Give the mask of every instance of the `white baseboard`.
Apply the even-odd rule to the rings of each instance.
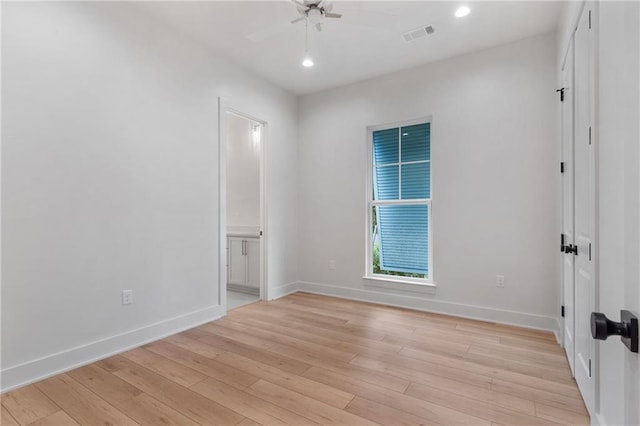
[[[563,327],[563,323],[560,317],[556,317],[556,325],[555,323],[556,328],[554,330],[554,334],[556,338],[557,343],[561,346],[564,346],[564,341],[563,337],[564,333]]]
[[[406,295],[400,295],[380,292],[307,282],[299,282],[297,287],[299,291],[381,304],[466,318],[547,331],[556,333],[557,320],[553,317],[521,312],[450,302]]]
[[[280,298],[298,291],[299,282],[293,282],[277,287],[269,290],[268,300],[274,300]]]
[[[225,315],[221,305],[216,305],[196,311],[106,338],[7,368],[0,371],[0,392],[5,392],[79,367],[122,352],[217,319]]]

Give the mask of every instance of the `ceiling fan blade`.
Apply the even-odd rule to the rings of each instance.
[[[315,26],[318,32],[321,32],[322,30],[322,28],[321,23],[317,23]]]
[[[301,17],[295,19],[290,22],[293,24],[299,22],[305,19],[305,16],[301,16]]]
[[[327,18],[341,18],[342,16],[342,14],[334,13],[325,12],[324,16]]]

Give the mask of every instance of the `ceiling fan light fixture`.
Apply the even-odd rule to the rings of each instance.
[[[455,16],[459,18],[467,16],[470,12],[470,8],[466,6],[462,6],[458,8],[455,13]]]

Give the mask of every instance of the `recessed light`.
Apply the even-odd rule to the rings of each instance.
[[[303,66],[308,68],[309,67],[313,67],[314,65],[314,63],[312,59],[308,57],[306,57],[302,62],[302,64]]]
[[[461,17],[467,16],[470,12],[470,10],[469,8],[465,6],[462,6],[458,8],[455,13],[455,16],[460,18]]]

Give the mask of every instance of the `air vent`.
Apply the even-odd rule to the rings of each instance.
[[[410,42],[435,34],[435,29],[431,24],[426,26],[420,27],[406,32],[402,34],[402,36],[405,42]]]

